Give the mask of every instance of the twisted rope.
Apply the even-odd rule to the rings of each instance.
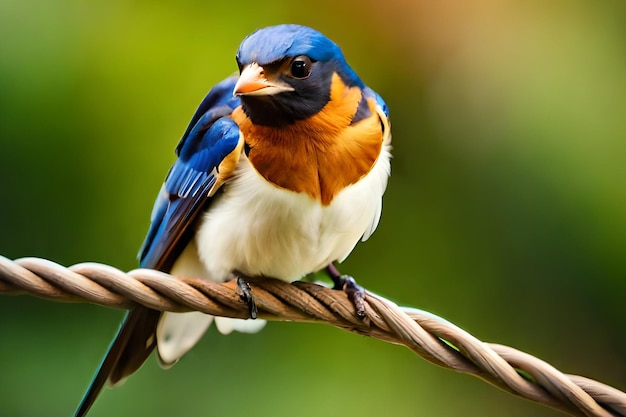
[[[393,343],[404,345],[425,359],[440,366],[476,376],[510,393],[551,407],[575,416],[626,416],[626,393],[604,384],[581,376],[563,374],[547,363],[528,354],[503,345],[484,343],[446,320],[427,312],[412,308],[399,307],[390,301],[369,292],[365,296],[366,319],[360,320],[345,293],[314,284],[302,282],[290,284],[270,278],[249,278],[261,319],[278,321],[323,322],[339,328]],[[131,309],[139,305],[162,311],[199,311],[213,315],[237,318],[248,318],[248,304],[242,300],[234,282],[219,284],[195,278],[177,278],[155,270],[138,269],[125,273],[110,266],[93,263],[82,263],[66,268],[47,260],[35,258],[24,258],[12,261],[0,255],[0,293],[9,295],[28,294],[51,300],[65,302],[87,302],[123,309]]]

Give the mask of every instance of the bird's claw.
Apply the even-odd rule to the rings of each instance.
[[[366,317],[365,302],[364,304],[365,296],[365,290],[357,284],[354,278],[348,275],[341,275],[337,269],[332,263],[326,268],[327,272],[334,284],[333,289],[344,291],[355,308],[356,314],[360,319],[364,319]]]
[[[342,275],[343,284],[341,289],[345,292],[350,300],[353,304],[355,308],[357,316],[361,319],[364,319],[366,316],[365,306],[364,302],[365,298],[365,291],[362,287],[358,285],[353,277],[346,275]]]
[[[242,300],[248,304],[250,317],[252,319],[256,319],[258,315],[258,309],[252,293],[251,288],[248,282],[241,277],[237,277],[237,286],[241,294],[240,296]]]

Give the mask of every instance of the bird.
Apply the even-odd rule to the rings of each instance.
[[[176,148],[177,159],[170,169],[154,204],[150,226],[139,255],[139,266],[167,272],[175,276],[197,277],[221,283],[235,278],[250,304],[250,320],[215,317],[197,312],[182,313],[160,312],[140,306],[128,312],[75,413],[75,417],[85,416],[105,384],[118,385],[140,367],[155,348],[161,367],[171,367],[198,341],[213,321],[221,333],[259,331],[266,322],[256,318],[254,300],[246,290],[245,277],[264,276],[292,282],[310,273],[326,269],[338,288],[343,284],[354,289],[353,281],[342,279],[335,266],[349,255],[358,242],[367,240],[377,227],[381,215],[382,199],[390,175],[391,131],[388,107],[380,95],[366,85],[348,64],[340,47],[317,30],[296,24],[283,24],[259,29],[244,38],[236,54],[238,72],[215,85],[201,102]]]

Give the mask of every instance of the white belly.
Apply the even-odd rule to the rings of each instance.
[[[233,270],[252,276],[262,275],[292,281],[326,266],[331,262],[347,257],[360,238],[367,239],[376,227],[380,216],[382,199],[390,169],[388,146],[384,148],[374,167],[364,178],[340,192],[327,207],[305,195],[292,192],[271,185],[252,168],[245,157],[241,159],[234,178],[224,185],[223,193],[216,198],[202,220],[196,236],[185,249],[173,266],[171,273],[178,276],[202,277],[220,282],[229,279]],[[213,320],[212,316],[196,312],[188,313],[164,313],[157,328],[158,353],[163,364],[172,365],[196,343]],[[226,334],[234,330],[242,332],[256,332],[264,326],[264,320],[241,320],[217,317],[215,321],[219,331]]]
[[[338,194],[328,206],[324,206],[303,193],[297,193],[279,188],[269,183],[258,174],[243,156],[235,174],[235,178],[225,185],[223,194],[217,197],[202,221],[193,246],[197,246],[198,256],[207,273],[207,278],[217,281],[224,281],[234,269],[252,277],[262,275],[292,281],[322,268],[332,262],[344,260],[361,238],[367,239],[376,227],[380,216],[383,195],[389,173],[389,151],[385,149],[370,173]]]

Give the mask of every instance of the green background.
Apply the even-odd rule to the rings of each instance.
[[[483,340],[510,345],[541,357],[561,369],[626,389],[626,256],[626,4],[622,1],[374,1],[258,2],[62,0],[0,0],[0,254],[8,257],[39,256],[67,265],[85,261],[105,262],[127,271],[136,267],[135,255],[146,233],[152,202],[174,157],[173,150],[196,106],[211,86],[237,69],[233,58],[240,40],[255,28],[289,21],[313,26],[339,43],[358,74],[385,98],[391,110],[394,136],[393,174],[385,198],[382,222],[371,240],[359,246],[341,268],[365,286],[402,304],[422,308],[447,318]],[[153,358],[120,389],[104,391],[89,416],[466,416],[557,416],[558,412],[518,399],[474,378],[438,368],[402,348],[321,325],[272,323],[261,334],[220,336],[214,329],[174,369],[162,371]],[[0,417],[70,416],[124,313],[92,305],[62,304],[22,296],[0,298]]]

